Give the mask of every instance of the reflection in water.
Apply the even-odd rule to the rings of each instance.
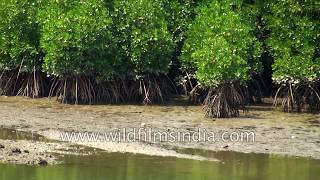
[[[210,157],[214,157],[221,160],[221,162],[198,161],[172,158],[154,157],[150,156],[126,154],[115,153],[85,156],[66,156],[62,159],[66,162],[60,165],[44,167],[35,167],[16,165],[0,165],[0,180],[22,179],[27,180],[87,180],[91,179],[96,180],[104,179],[117,180],[123,179],[132,180],[145,180],[143,179],[158,180],[170,179],[177,180],[196,180],[207,179],[228,180],[232,179],[239,180],[289,180],[303,180],[307,179],[314,180],[320,177],[320,161],[303,158],[292,158],[258,154],[247,154],[231,152],[219,152],[197,151],[197,154],[201,154]]]

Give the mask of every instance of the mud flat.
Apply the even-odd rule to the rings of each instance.
[[[0,139],[0,162],[3,163],[19,164],[36,165],[44,166],[56,164],[60,163],[58,158],[65,155],[73,154],[78,155],[88,155],[89,152],[83,151],[80,146],[72,145],[68,143],[60,142],[52,142],[40,140],[17,139],[13,140],[4,139]],[[0,129],[0,133],[4,131],[3,129]],[[5,129],[6,132],[9,129]]]
[[[0,140],[0,162],[6,163],[21,164],[36,165],[40,165],[45,166],[49,164],[57,164],[57,158],[47,151],[50,149],[51,150],[55,148],[57,148],[58,144],[47,144],[36,142],[38,143],[32,143],[29,141],[18,141],[4,140]],[[51,147],[54,146],[56,147]]]
[[[34,132],[43,135],[49,139],[61,140],[58,135],[62,132],[108,132],[113,129],[132,128],[141,128],[139,127],[151,128],[155,131],[164,132],[164,131],[195,132],[200,128],[210,132],[254,132],[255,136],[255,142],[235,142],[230,140],[210,142],[164,142],[148,143],[142,142],[128,143],[106,142],[108,143],[94,142],[78,142],[78,144],[94,147],[112,152],[126,152],[162,156],[171,156],[194,159],[201,158],[182,155],[171,149],[182,148],[187,148],[202,149],[216,151],[232,151],[248,153],[262,153],[295,156],[308,157],[320,159],[320,114],[289,114],[275,111],[269,106],[257,106],[251,107],[249,112],[242,114],[240,118],[228,119],[208,119],[204,118],[200,106],[173,105],[161,106],[108,105],[87,106],[85,105],[62,105],[56,102],[45,99],[34,100],[25,98],[15,97],[6,98],[0,96],[0,111],[1,115],[0,119],[2,127],[8,127],[24,131]]]
[[[34,133],[19,131],[12,129],[4,128],[0,128],[0,163],[18,164],[35,165],[43,166],[52,165],[60,163],[60,158],[65,155],[77,155],[82,156],[92,154],[92,149],[87,148],[74,144],[68,143],[49,140],[44,137]]]

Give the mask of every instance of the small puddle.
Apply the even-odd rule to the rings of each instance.
[[[0,139],[7,140],[26,140],[43,141],[47,141],[46,138],[38,134],[30,132],[18,131],[13,129],[7,128],[0,128]]]

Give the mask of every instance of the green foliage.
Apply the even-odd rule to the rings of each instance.
[[[60,80],[74,79],[76,83],[70,83],[70,91],[78,88],[78,80],[85,84],[104,84],[106,88],[110,82],[120,85],[115,89],[127,91],[120,96],[131,96],[133,91],[128,89],[139,89],[139,94],[144,89],[145,97],[148,101],[150,88],[162,97],[161,86],[165,87],[165,80],[159,84],[159,79],[170,70],[170,75],[180,77],[179,67],[184,71],[189,71],[188,77],[195,77],[205,87],[216,90],[218,86],[225,88],[232,84],[244,83],[251,78],[253,74],[258,74],[262,68],[260,56],[263,50],[274,57],[273,72],[273,78],[276,83],[292,83],[310,84],[320,79],[320,3],[315,0],[296,1],[292,0],[267,1],[237,0],[121,0],[80,0],[76,1],[68,0],[0,0],[0,70],[13,70],[2,78],[7,82],[22,66],[22,71],[29,72],[34,71],[38,73],[39,80],[27,73],[17,77],[10,83],[3,83],[9,92],[16,87],[17,82],[27,90],[32,86],[39,91],[37,84],[42,84],[42,75],[41,70],[50,75],[61,77]],[[100,87],[102,97],[105,92],[111,93],[105,88]],[[69,96],[78,99],[78,89],[75,94]],[[29,82],[33,78],[35,86]],[[88,94],[96,90],[92,88]]]
[[[260,48],[261,44],[258,42],[253,33],[253,29],[251,21],[247,22],[247,18],[242,17],[240,12],[245,8],[242,1],[236,1],[236,3],[231,3],[231,1],[225,1],[221,2],[217,1],[213,1],[207,5],[201,6],[198,10],[198,15],[188,31],[187,38],[183,51],[182,60],[187,66],[196,67],[196,77],[202,85],[209,87],[214,87],[222,84],[238,82],[244,82],[249,79],[250,72],[253,69],[257,69],[258,62],[255,60],[259,58],[261,52]],[[249,61],[254,61],[253,66],[249,66]]]
[[[312,82],[319,78],[320,68],[320,60],[319,53],[317,56],[317,50],[319,47],[319,40],[320,36],[319,25],[319,15],[319,2],[308,0],[303,2],[291,0],[287,0],[285,1],[277,1],[268,3],[266,7],[268,11],[265,18],[271,31],[271,36],[267,41],[272,50],[272,53],[275,60],[273,67],[274,72],[273,77],[274,81],[278,83],[285,83],[289,80],[295,83],[298,83],[302,81],[307,82]]]
[[[37,0],[0,0],[0,35],[1,33],[0,42],[0,68],[8,70],[19,69],[22,64],[23,70],[30,71],[34,69],[34,65],[38,68],[42,60],[42,54],[39,48],[39,38],[40,36],[36,19],[36,14],[38,6]]]
[[[168,30],[167,23],[165,17],[165,12],[163,8],[161,0],[143,0],[139,1],[133,0],[115,0],[114,3],[113,23],[115,37],[118,41],[118,46],[124,56],[121,58],[125,58],[129,67],[131,67],[131,73],[129,74],[139,77],[148,74],[166,74],[170,65],[173,49],[173,42],[172,37]]]
[[[111,19],[107,9],[106,9],[102,0],[92,0],[66,1],[50,1],[40,12],[38,17],[41,22],[41,45],[46,54],[44,61],[43,68],[46,71],[51,74],[60,76],[71,75],[89,75],[96,74],[107,77],[112,76],[116,71],[114,68],[115,60],[112,55],[114,50],[112,40],[112,35],[109,29],[111,23]]]
[[[184,41],[189,24],[191,24],[196,14],[195,10],[198,5],[202,3],[203,0],[183,0],[185,1],[177,0],[164,0],[163,3],[166,13],[166,17],[168,24],[168,28],[170,32],[173,36],[175,43],[179,43]]]

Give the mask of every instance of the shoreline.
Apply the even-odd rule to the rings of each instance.
[[[94,105],[90,106],[84,105],[63,105],[45,98],[35,100],[27,98],[15,97],[0,97],[0,108],[2,127],[9,127],[17,130],[37,133],[49,139],[59,140],[58,134],[65,131],[86,132],[96,132],[101,131],[106,132],[111,129],[132,128],[138,128],[142,125],[149,128],[160,131],[172,131],[193,132],[198,128],[202,128],[207,130],[216,132],[223,131],[253,131],[255,134],[255,142],[213,142],[215,143],[203,142],[198,143],[192,142],[177,142],[173,143],[163,142],[159,142],[152,144],[140,142],[136,143],[118,143],[114,142],[104,143],[75,143],[77,144],[105,150],[108,152],[124,152],[142,154],[156,156],[171,156],[179,158],[183,158],[199,160],[205,160],[203,157],[184,155],[169,149],[182,148],[200,149],[214,151],[231,151],[247,153],[259,153],[292,156],[307,157],[316,159],[320,159],[320,115],[304,114],[289,114],[270,110],[269,106],[256,106],[250,111],[238,118],[226,119],[207,119],[202,116],[201,106],[186,106],[182,105],[176,106],[172,105],[168,106],[145,106],[123,105]]]

